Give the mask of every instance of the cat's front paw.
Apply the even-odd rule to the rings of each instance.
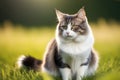
[[[81,76],[77,76],[77,79],[75,80],[82,80],[82,77]]]

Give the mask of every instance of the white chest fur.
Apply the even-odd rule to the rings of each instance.
[[[84,42],[86,43],[73,43],[61,44],[59,45],[59,49],[63,51],[61,52],[63,52],[70,55],[78,55],[83,53],[90,49],[92,47],[89,43],[88,45],[88,42]]]
[[[85,53],[89,53],[88,52],[93,46],[94,40],[92,35],[88,36],[84,41],[80,42],[73,42],[75,41],[67,42],[62,42],[61,39],[57,39],[58,47],[58,49],[67,54],[72,55],[81,55]]]
[[[69,64],[74,72],[75,71],[76,71],[82,63],[85,63],[88,59],[89,56],[91,52],[91,50],[93,46],[94,41],[93,36],[89,35],[91,36],[86,37],[88,38],[82,42],[76,42],[78,43],[74,42],[66,42],[66,43],[61,41],[61,39],[57,39],[58,47],[59,50],[61,55],[62,55],[63,60],[64,62]]]

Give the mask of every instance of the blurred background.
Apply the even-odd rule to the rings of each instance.
[[[108,21],[112,20],[119,21],[120,21],[120,15],[119,17],[120,11],[120,0],[87,0],[75,0],[77,1],[71,0],[1,0],[0,3],[0,22],[1,24],[7,20],[13,22],[15,24],[20,24],[28,26],[33,26],[50,25],[55,25],[56,23],[56,17],[54,9],[56,8],[57,9],[61,10],[63,12],[67,13],[71,13],[71,14],[75,13],[83,6],[84,6],[87,13],[87,14],[89,21],[95,22],[99,20],[99,18],[103,18]]]
[[[100,59],[99,67],[94,76],[87,77],[82,80],[120,80],[120,27],[120,0],[0,0],[0,80],[59,80],[59,78],[54,78],[46,74],[40,72],[40,73],[29,72],[22,70],[23,71],[17,69],[16,63],[17,59],[20,55],[30,55],[39,59],[43,59],[43,55],[45,51],[47,45],[50,40],[55,37],[55,32],[57,18],[56,20],[55,8],[65,13],[73,14],[77,12],[80,8],[84,6],[87,14],[88,20],[93,32],[93,34],[95,38],[95,43],[94,47],[97,51],[99,53]]]

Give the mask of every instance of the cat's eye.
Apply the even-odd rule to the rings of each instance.
[[[65,25],[61,26],[63,29],[67,29],[67,27],[68,26]]]
[[[78,26],[76,25],[74,25],[71,29],[71,30],[76,31],[78,30]]]

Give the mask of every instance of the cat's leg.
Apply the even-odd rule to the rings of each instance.
[[[80,65],[79,70],[77,72],[77,80],[82,80],[80,79],[84,76],[88,76],[93,75],[96,70],[98,66],[99,58],[97,54],[93,49],[91,52],[91,54],[86,62]]]
[[[62,57],[62,56],[57,53],[56,53],[54,57],[55,61],[55,63],[57,67],[59,70],[60,74],[62,78],[62,80],[71,80],[71,70],[70,66],[66,63],[65,62]]]
[[[55,59],[56,64],[59,70],[62,80],[71,80],[71,69],[69,65],[65,63],[63,63],[62,58],[59,57],[61,56],[57,57],[57,60]],[[56,63],[56,61],[57,61],[57,62]]]
[[[85,76],[86,72],[88,69],[89,64],[90,60],[91,57],[88,58],[84,60],[83,61],[85,62],[80,65],[79,66],[79,67],[76,74],[76,80],[80,80]]]
[[[83,76],[84,78],[85,73],[88,68],[87,64],[86,66],[80,66],[80,67],[77,72],[76,76],[76,80],[82,80]]]
[[[59,68],[60,73],[62,78],[62,80],[71,80],[71,69],[69,68]]]

